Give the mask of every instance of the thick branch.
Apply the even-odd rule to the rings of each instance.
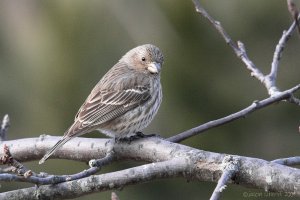
[[[211,200],[217,200],[220,198],[221,194],[226,188],[227,183],[231,180],[238,170],[239,166],[239,164],[238,160],[231,156],[225,156],[223,162],[223,170],[222,175],[219,180],[217,185],[210,199]]]
[[[220,177],[222,173],[222,161],[226,155],[199,150],[179,144],[173,143],[157,138],[147,138],[134,141],[129,145],[126,143],[117,143],[114,150],[119,159],[130,159],[151,162],[159,162],[107,174],[92,176],[78,180],[61,183],[56,185],[27,188],[21,190],[8,192],[0,194],[0,198],[13,197],[17,194],[23,196],[17,196],[29,199],[33,193],[43,196],[53,195],[58,198],[59,197],[69,198],[87,194],[98,191],[114,189],[159,178],[169,178],[181,176],[190,179],[205,181],[212,181],[216,182]],[[300,184],[297,184],[300,177],[300,170],[259,159],[239,156],[232,156],[239,161],[239,171],[237,172],[233,183],[245,186],[264,189],[267,191],[282,191],[295,193],[295,195],[300,196]],[[98,139],[76,138],[61,148],[62,149],[53,156],[66,159],[77,159],[81,161],[87,161],[93,158],[104,156],[103,152],[107,150],[107,143],[111,140],[105,139]],[[41,158],[44,152],[52,146],[60,137],[43,137],[43,142],[38,138],[25,139],[5,142],[10,148],[12,155],[20,161],[32,160]],[[29,147],[36,147],[36,151],[26,152]],[[69,150],[76,147],[77,151],[76,155]],[[22,158],[25,151],[28,156]],[[70,152],[64,153],[60,156],[60,152]],[[77,188],[76,192],[71,190]]]
[[[1,193],[0,194],[0,199],[5,199],[16,200],[20,199],[27,200],[51,199],[72,198],[78,197],[90,193],[110,190],[121,189],[128,185],[147,182],[155,179],[176,177],[182,175],[181,173],[186,170],[187,165],[183,158],[180,158],[169,161],[161,162],[149,164],[133,168],[106,174],[90,176],[79,180],[62,183],[61,184],[40,186],[39,188],[34,187]]]

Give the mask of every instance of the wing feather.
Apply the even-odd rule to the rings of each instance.
[[[113,91],[102,93],[97,93],[103,98],[98,98],[102,100],[94,101],[86,101],[79,111],[76,117],[74,124],[74,128],[71,127],[68,132],[68,136],[75,135],[83,130],[87,127],[91,128],[92,127],[100,125],[106,122],[116,118],[124,114],[128,111],[138,106],[143,104],[151,97],[150,93],[149,88],[145,87],[135,87],[137,88],[118,91]],[[80,124],[77,123],[80,122]]]
[[[124,114],[130,110],[138,106],[143,104],[148,101],[151,96],[150,93],[150,81],[148,77],[142,74],[138,76],[134,74],[122,63],[117,63],[111,70],[119,71],[113,77],[111,71],[110,71],[105,75],[95,87],[84,103],[79,110],[75,118],[74,123],[65,134],[69,136],[78,135],[88,130],[92,130],[94,126],[98,126],[104,123],[114,119]]]

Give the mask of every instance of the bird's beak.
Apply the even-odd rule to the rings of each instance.
[[[151,73],[155,74],[153,73],[159,73],[161,69],[161,64],[156,62],[152,62],[148,64],[148,66],[147,71],[148,69]]]

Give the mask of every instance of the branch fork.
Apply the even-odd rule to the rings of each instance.
[[[238,158],[236,158],[230,155],[226,156],[225,156],[223,160],[221,165],[222,169],[222,175],[219,180],[217,185],[210,199],[211,200],[217,200],[220,198],[221,194],[226,188],[227,187],[226,185],[235,175],[237,171],[238,173],[239,167],[239,162]]]

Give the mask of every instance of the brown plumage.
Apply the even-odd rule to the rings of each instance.
[[[63,138],[54,145],[39,162],[40,165],[51,156],[54,152],[68,141],[73,138],[95,130],[97,130],[111,137],[121,138],[131,136],[148,126],[157,112],[162,99],[162,93],[160,81],[160,72],[163,61],[163,56],[160,50],[156,46],[149,44],[145,44],[137,47],[129,51],[120,59],[118,63],[111,68],[96,85],[79,110],[72,125],[64,134]]]

